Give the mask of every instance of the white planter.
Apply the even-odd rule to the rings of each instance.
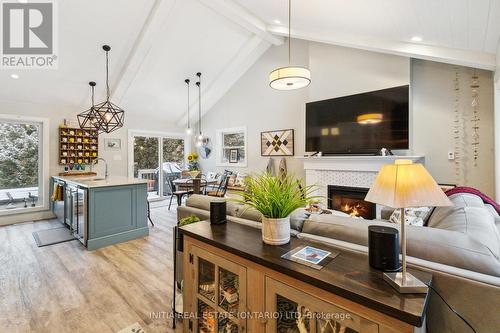
[[[262,217],[262,238],[264,243],[271,245],[280,245],[288,243],[290,240],[290,217],[274,219],[276,218],[270,218]]]

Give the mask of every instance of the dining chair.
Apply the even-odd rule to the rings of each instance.
[[[170,196],[169,207],[168,205],[168,210],[170,210],[173,197],[175,196],[179,207],[182,203],[182,199],[185,195],[189,195],[188,196],[194,192],[190,189],[186,190],[177,190],[177,188],[172,178],[169,178],[169,181],[170,185],[172,192],[171,190],[172,195]]]
[[[217,197],[224,197],[226,193],[230,177],[230,175],[223,175],[221,181],[217,190],[213,191],[209,191],[208,190],[207,195]]]

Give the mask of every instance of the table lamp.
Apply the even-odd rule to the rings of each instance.
[[[384,165],[379,172],[373,185],[368,192],[365,199],[367,201],[401,210],[401,242],[402,264],[402,272],[388,273],[383,273],[384,280],[401,293],[423,293],[427,292],[427,286],[415,277],[406,271],[406,244],[405,221],[405,208],[430,206],[428,207],[448,206],[452,206],[451,202],[424,167],[420,164],[413,164],[411,160],[399,159],[393,164]]]

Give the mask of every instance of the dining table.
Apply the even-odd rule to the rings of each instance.
[[[202,178],[178,178],[180,179],[173,180],[174,185],[179,188],[185,190],[190,190],[192,189],[194,194],[201,194],[202,190],[201,181],[205,182],[206,180],[206,186],[213,185],[217,185],[219,182],[219,180],[214,178],[200,179]]]

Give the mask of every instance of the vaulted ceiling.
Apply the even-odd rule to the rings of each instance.
[[[203,108],[205,112],[223,96],[231,87],[270,46],[282,44],[287,31],[287,0],[74,0],[58,1],[59,23],[59,68],[55,70],[28,70],[15,72],[21,77],[17,80],[9,78],[13,71],[0,71],[0,101],[27,102],[42,105],[53,105],[77,113],[89,105],[88,81],[97,80],[97,100],[104,98],[104,53],[100,47],[106,43],[112,46],[110,57],[110,78],[113,100],[128,112],[138,115],[153,115],[160,120],[182,126],[186,121],[186,88],[183,80],[190,77],[194,84],[196,71],[202,72]],[[495,0],[293,0],[293,26],[292,37],[388,53],[478,67],[493,70],[500,32],[500,0]],[[196,105],[197,92],[193,83],[191,92],[192,106]],[[420,37],[422,41],[413,41],[411,37]]]

